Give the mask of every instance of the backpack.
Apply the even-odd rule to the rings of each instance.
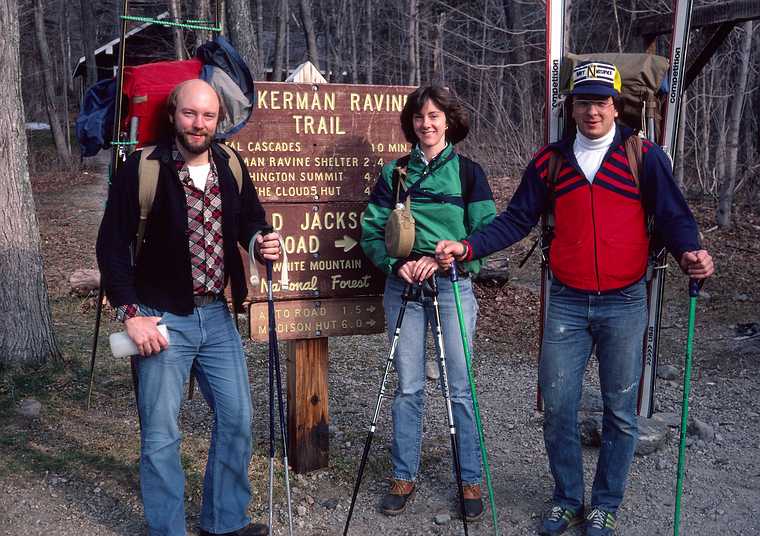
[[[406,185],[406,170],[410,157],[406,155],[398,159],[392,174],[392,185],[394,204],[394,208],[391,212],[385,226],[385,243],[387,252],[391,257],[404,258],[410,254],[415,240],[415,221],[411,211],[411,192],[406,195],[403,204],[401,200],[401,188],[408,192],[418,186],[428,175],[424,176],[410,186]],[[459,155],[459,174],[462,196],[464,203],[464,220],[467,221],[467,199],[469,198],[470,186],[474,176],[474,161]],[[455,154],[453,150],[447,158],[439,167],[445,165]],[[440,201],[446,201],[442,197]]]
[[[142,149],[138,170],[139,192],[138,196],[139,200],[140,214],[135,245],[135,256],[139,250],[143,240],[148,217],[151,211],[156,192],[160,166],[159,160],[149,159],[148,156],[152,153],[156,146],[147,146]],[[242,190],[243,173],[242,167],[234,150],[222,142],[217,145],[222,148],[229,157],[229,165],[235,179],[239,194]]]

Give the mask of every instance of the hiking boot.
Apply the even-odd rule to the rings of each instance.
[[[616,519],[613,513],[597,508],[593,508],[586,518],[585,532],[586,536],[612,536],[614,533]]]
[[[198,536],[266,536],[268,533],[268,524],[252,523],[234,532],[220,533],[212,533],[202,529],[201,529]]]
[[[463,484],[464,507],[466,519],[468,522],[480,520],[484,512],[482,498],[481,488],[479,484]]]
[[[389,491],[384,497],[381,504],[381,509],[383,513],[390,516],[394,516],[403,512],[409,500],[412,496],[415,490],[415,483],[411,481],[393,479]]]
[[[571,509],[556,505],[550,511],[543,520],[540,532],[540,536],[554,536],[562,534],[569,528],[579,525],[584,522],[583,511],[583,507],[576,509]]]

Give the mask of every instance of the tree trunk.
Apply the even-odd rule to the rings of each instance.
[[[437,14],[437,20],[434,29],[432,60],[433,65],[432,67],[431,82],[435,84],[443,84],[444,78],[443,35],[446,18],[446,11],[442,11]]]
[[[35,37],[40,58],[47,115],[59,160],[68,166],[70,156],[56,109],[56,95],[53,77],[54,70],[48,45],[44,21],[43,0],[34,0],[34,17]]]
[[[283,71],[285,63],[285,44],[287,27],[288,11],[288,0],[280,0],[277,29],[275,39],[275,54],[272,81],[280,81],[284,80]]]
[[[82,46],[86,60],[87,75],[85,86],[88,87],[94,84],[98,81],[98,73],[96,60],[94,52],[96,48],[95,37],[95,23],[92,8],[92,4],[91,0],[80,0],[81,18],[81,26]]]
[[[210,0],[195,0],[195,19],[202,21],[207,24],[213,21],[213,25],[218,25],[221,21],[216,19],[218,17],[211,15]],[[210,33],[206,30],[195,30],[195,49],[196,49],[209,40]]]
[[[417,0],[409,0],[408,7],[409,18],[408,21],[408,31],[407,40],[408,46],[408,61],[407,84],[411,86],[416,84],[417,66],[416,61],[417,57],[416,32],[417,27],[416,23],[418,8]]]
[[[176,59],[181,60],[187,59],[187,54],[184,43],[184,33],[182,28],[178,26],[173,26],[172,29],[174,49]],[[170,18],[177,22],[181,22],[182,18],[179,0],[169,0],[168,4],[170,16]]]
[[[320,69],[316,35],[314,27],[310,0],[300,0],[299,5],[305,39],[307,44],[307,49],[308,59],[318,70]],[[353,5],[348,9],[353,9]]]
[[[359,71],[358,66],[357,33],[358,31],[356,18],[354,2],[349,0],[348,7],[350,34],[351,73],[351,80],[352,84],[358,84],[358,77]]]
[[[729,119],[729,127],[727,135],[727,151],[726,174],[721,183],[717,215],[717,224],[722,228],[730,227],[737,168],[738,142],[740,127],[745,100],[745,91],[747,83],[751,53],[753,26],[752,20],[742,24],[743,33],[740,60],[740,70],[733,99],[731,99]]]
[[[69,106],[68,86],[67,82],[70,78],[70,63],[67,54],[66,40],[68,39],[68,18],[66,15],[66,6],[63,1],[59,5],[58,17],[59,29],[60,63],[61,70],[60,87],[61,95],[63,100],[62,105],[62,115],[64,127],[64,137],[66,144],[67,155],[71,156],[70,133]]]
[[[685,193],[684,174],[685,152],[685,134],[687,121],[688,103],[687,93],[685,90],[682,97],[681,110],[679,117],[679,123],[677,126],[677,136],[675,156],[674,179],[679,189]]]
[[[228,33],[231,43],[240,54],[243,59],[248,65],[254,79],[262,79],[262,71],[259,54],[256,44],[256,34],[249,0],[227,0],[226,5],[226,16]]]
[[[256,6],[256,26],[257,48],[259,56],[259,65],[261,69],[261,80],[265,79],[266,64],[268,59],[264,54],[264,38],[263,40],[264,32],[263,14],[264,8],[263,4],[264,0],[259,0],[255,2]]]
[[[366,0],[367,26],[366,53],[366,80],[367,84],[373,84],[374,59],[373,52],[374,48],[373,35],[373,27],[375,23],[373,19],[373,12],[372,8],[373,0]]]
[[[0,365],[24,365],[41,364],[61,356],[55,341],[40,250],[40,241],[27,164],[27,147],[24,126],[24,114],[21,86],[19,46],[19,22],[16,0],[0,0],[0,24],[4,32],[4,38],[0,40],[0,78],[4,81],[0,86],[0,202],[3,207],[0,216],[0,272],[4,275],[4,284],[0,285],[0,301],[3,305],[3,328],[0,332]]]

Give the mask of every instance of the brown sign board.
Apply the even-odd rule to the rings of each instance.
[[[361,234],[360,217],[367,203],[339,203],[296,204],[270,204],[266,206],[268,218],[284,239],[289,279],[288,290],[281,288],[280,281],[282,262],[273,263],[274,275],[273,294],[278,299],[341,297],[351,297],[382,294],[385,277],[364,255],[359,244]],[[262,279],[255,289],[249,282],[249,297],[253,302],[266,300],[266,282]],[[265,268],[257,263],[259,276],[265,276]]]
[[[257,102],[251,120],[228,144],[238,151],[246,164],[261,202],[303,202],[366,201],[382,164],[409,152],[411,147],[404,137],[399,120],[401,111],[413,87],[333,84],[307,84],[256,82]]]
[[[275,303],[275,315],[278,340],[287,340],[376,333],[384,331],[384,312],[381,297],[364,297],[358,298],[315,300],[289,300]],[[250,309],[250,332],[253,341],[268,342],[268,303],[253,303]]]

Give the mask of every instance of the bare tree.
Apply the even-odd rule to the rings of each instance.
[[[24,110],[21,91],[19,44],[19,22],[16,0],[0,0],[0,25],[4,31],[4,38],[0,40],[0,79],[5,80],[0,86],[0,199],[3,209],[0,213],[0,269],[6,281],[0,287],[0,301],[3,305],[4,329],[0,331],[0,364],[9,365],[41,364],[61,356],[55,341],[40,250],[40,241],[27,164],[27,147],[24,129]]]
[[[50,54],[45,26],[43,4],[43,0],[34,0],[34,20],[35,34],[40,60],[40,66],[42,71],[46,110],[58,157],[61,163],[69,164],[70,155],[56,108],[56,93],[53,80],[54,70]]]
[[[417,82],[418,67],[417,26],[418,0],[408,0],[408,19],[407,24],[408,29],[407,33],[408,59],[408,66],[407,85],[415,85]]]
[[[366,70],[367,68],[366,81],[369,84],[373,84],[374,76],[373,78],[374,64],[374,47],[373,28],[375,24],[373,17],[373,10],[372,8],[373,0],[366,0],[367,35],[366,44]]]
[[[98,74],[95,54],[96,44],[95,40],[96,36],[94,31],[95,25],[91,0],[80,0],[81,20],[81,38],[82,46],[86,60],[87,73],[86,82],[87,86],[94,84],[98,81]]]
[[[275,55],[272,79],[275,81],[281,81],[285,79],[287,75],[283,75],[283,71],[287,69],[286,64],[285,52],[287,25],[289,13],[288,0],[280,0],[279,8],[277,29],[275,39]]]
[[[183,29],[179,26],[174,26],[172,30],[175,53],[175,57],[179,60],[183,60],[187,59],[187,52],[185,49]],[[169,0],[168,4],[170,16],[174,21],[181,22],[182,18],[180,8],[180,4],[179,0]]]
[[[731,215],[736,179],[739,136],[742,112],[745,104],[745,93],[748,76],[752,47],[753,21],[748,21],[742,24],[743,33],[740,57],[740,70],[733,98],[730,105],[730,115],[726,146],[727,146],[726,173],[721,182],[717,216],[717,222],[720,227],[725,228],[731,226]]]
[[[263,71],[260,61],[260,57],[256,43],[256,33],[249,0],[226,0],[226,15],[228,34],[232,44],[240,54],[249,67],[254,79],[258,79],[262,77]]]
[[[197,21],[213,21],[217,24],[221,24],[221,20],[216,20],[216,17],[211,15],[210,0],[194,0],[194,16]],[[210,32],[207,30],[195,30],[195,47],[196,49],[206,42],[210,39]]]
[[[316,66],[320,70],[318,47],[317,49],[317,40],[314,27],[310,0],[300,0],[299,5],[300,13],[303,26],[303,30],[307,46],[307,55],[309,61]],[[349,7],[353,15],[353,3],[351,3]]]

